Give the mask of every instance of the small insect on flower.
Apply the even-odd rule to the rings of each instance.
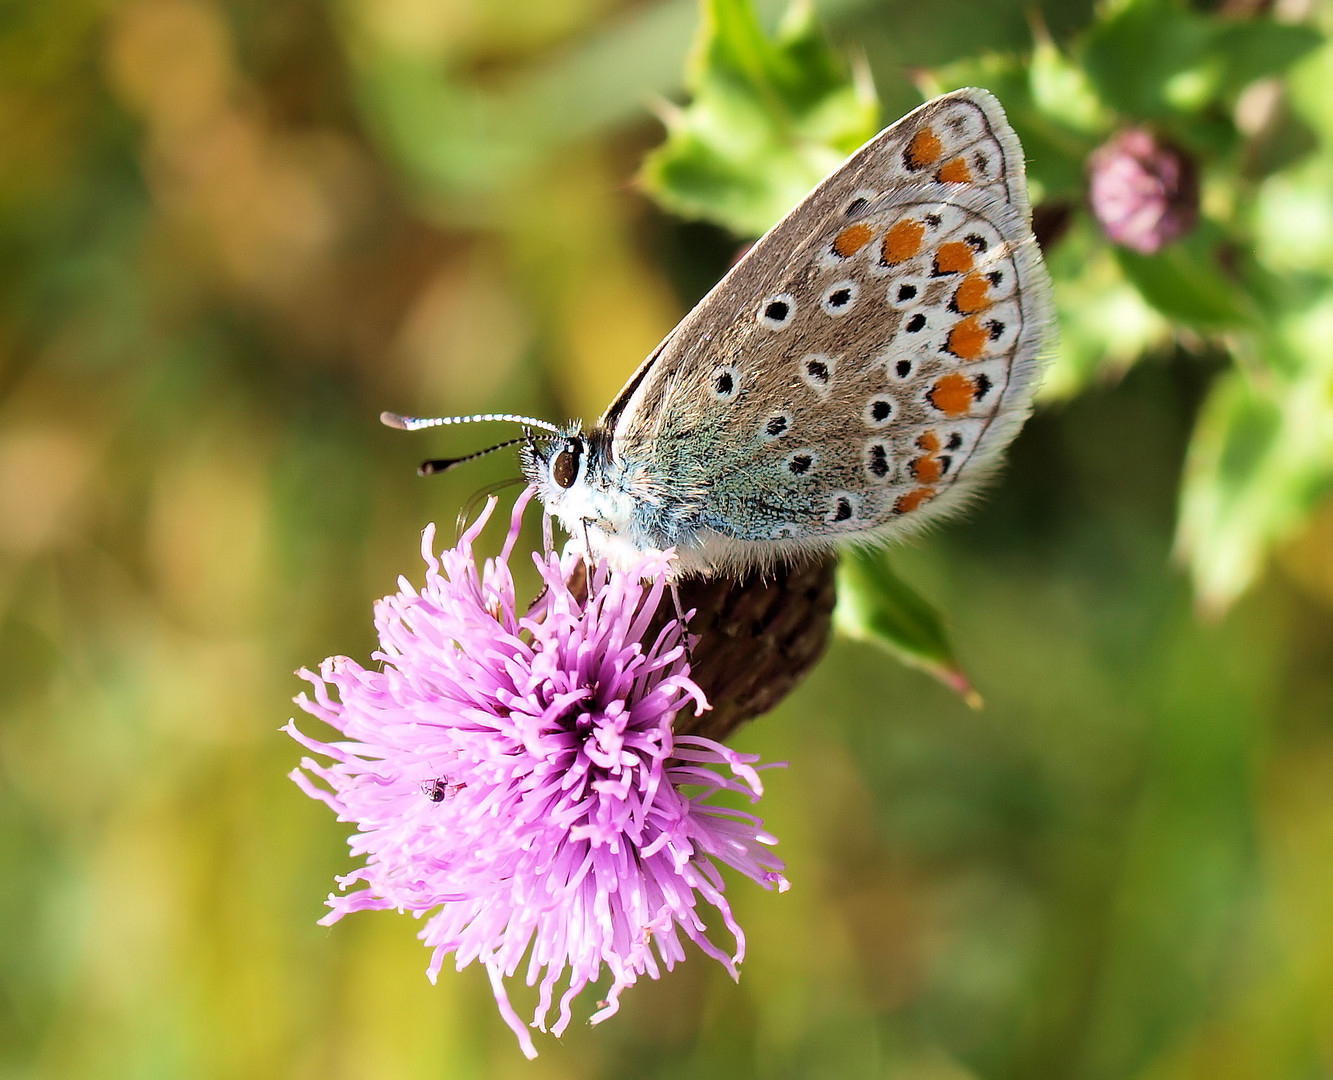
[[[683,708],[706,709],[705,695],[691,678],[683,625],[674,618],[650,631],[666,588],[670,555],[650,555],[629,571],[595,568],[584,599],[567,587],[574,559],[533,555],[545,587],[540,603],[520,614],[509,564],[531,488],[517,501],[502,554],[478,567],[472,547],[495,506],[494,497],[454,548],[435,556],[433,527],[422,533],[427,580],[419,592],[400,577],[399,592],[376,603],[375,618],[380,644],[371,670],[342,656],[300,673],[314,688],[296,699],[301,708],[338,730],[337,740],[320,742],[289,723],[284,730],[328,765],[306,757],[291,776],[303,790],[358,826],[348,845],[363,864],[338,880],[343,892],[329,896],[326,925],[353,911],[393,908],[426,917],[420,937],[432,951],[427,975],[433,982],[450,952],[459,970],[475,960],[487,968],[498,1007],[528,1057],[536,1056],[531,1035],[509,1001],[505,983],[526,960],[526,983],[539,986],[532,1025],[544,1031],[553,1006],[559,1010],[551,1031],[559,1035],[570,1022],[573,999],[607,969],[612,981],[593,1023],[616,1013],[620,993],[644,974],[654,979],[684,957],[683,935],[736,976],[745,941],[724,894],[718,863],[729,866],[767,887],[788,887],[759,819],[711,801],[726,791],[757,800],[762,790],[752,757],[707,738],[673,733],[672,721]],[[728,951],[706,937],[705,909],[712,908],[733,939]]]
[[[435,778],[422,783],[422,792],[433,802],[440,802],[454,795],[466,785],[452,784],[445,778]]]

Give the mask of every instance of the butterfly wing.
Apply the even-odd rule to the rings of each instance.
[[[615,457],[643,481],[641,491],[666,539],[684,549],[707,549],[706,565],[738,564],[845,539],[866,540],[913,530],[957,505],[991,470],[1027,415],[1051,329],[1050,285],[1032,234],[1021,148],[997,101],[986,91],[966,88],[930,101],[873,138],[765,235],[659,346],[603,417]]]

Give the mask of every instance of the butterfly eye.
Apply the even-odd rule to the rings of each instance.
[[[573,485],[578,476],[580,459],[583,447],[581,439],[574,438],[569,440],[564,447],[554,458],[551,465],[551,477],[559,487],[567,489]]]

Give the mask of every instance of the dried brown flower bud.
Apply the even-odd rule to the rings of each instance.
[[[737,580],[723,576],[686,578],[677,586],[683,610],[695,610],[688,629],[696,638],[691,651],[691,678],[705,691],[712,708],[697,718],[689,708],[677,715],[677,731],[722,740],[745,721],[772,709],[802,680],[822,654],[829,640],[835,595],[833,558],[780,567],[764,575],[754,571]],[[648,641],[676,614],[669,597],[659,606],[654,625],[644,636]],[[579,562],[569,580],[571,591],[578,595],[586,589],[585,567]]]

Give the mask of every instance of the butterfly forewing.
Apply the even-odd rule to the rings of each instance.
[[[1031,234],[1020,148],[996,101],[984,91],[964,90],[932,101],[877,136],[773,228],[673,332],[608,412],[616,454],[654,480],[647,496],[674,513],[683,530],[704,529],[738,541],[779,541],[784,549],[909,529],[954,504],[985,474],[1026,416],[1049,322],[1049,285]]]

